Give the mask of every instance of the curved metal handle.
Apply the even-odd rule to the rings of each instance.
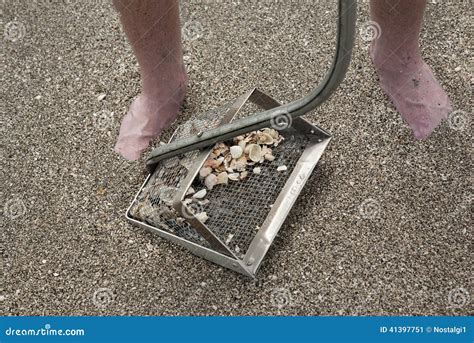
[[[159,161],[179,154],[209,146],[217,142],[229,139],[245,133],[269,126],[280,118],[290,120],[309,112],[327,100],[343,80],[349,66],[354,42],[357,5],[357,0],[339,0],[338,7],[337,45],[332,64],[324,79],[318,87],[306,96],[290,103],[244,118],[240,119],[213,129],[206,131],[201,134],[178,140],[166,145],[158,147],[152,151],[146,162],[147,167],[151,172]]]

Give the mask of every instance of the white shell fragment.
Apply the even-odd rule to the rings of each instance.
[[[206,195],[207,193],[206,189],[203,189],[197,192],[193,195],[193,198],[199,199],[203,199]]]
[[[205,223],[208,219],[207,213],[206,212],[202,212],[195,215],[195,216],[200,222]]]
[[[259,162],[262,156],[261,152],[262,152],[260,145],[256,144],[252,144],[250,145],[249,146],[249,153],[248,151],[249,157],[250,159],[255,162]]]
[[[278,140],[280,136],[277,130],[268,128],[266,128],[261,131],[263,132],[270,135],[273,139]]]
[[[230,147],[230,152],[232,156],[232,158],[237,159],[242,156],[243,152],[243,151],[242,147],[238,145],[235,145]]]
[[[258,136],[258,140],[256,141],[260,144],[265,144],[270,145],[274,143],[274,139],[273,138],[270,134],[265,133],[261,133]]]
[[[209,199],[205,199],[207,192],[212,190],[217,185],[224,185],[229,183],[229,180],[236,182],[242,181],[247,178],[251,178],[252,174],[259,175],[263,173],[263,168],[267,168],[268,164],[264,161],[274,161],[275,157],[272,152],[272,147],[276,146],[285,139],[277,130],[270,128],[265,128],[260,130],[254,131],[235,137],[231,141],[221,142],[217,144],[213,147],[211,152],[199,171],[199,180],[206,187],[196,192],[191,186],[187,191],[185,195],[189,198],[183,200],[184,204],[188,205],[194,202],[202,206],[204,206],[210,203]],[[203,211],[194,215],[203,223],[209,219],[207,213]],[[277,167],[277,172],[283,172],[287,170],[285,164]],[[234,234],[229,234],[224,243],[228,244],[232,241]],[[241,251],[240,246],[234,245],[234,251],[239,254]],[[192,210],[193,214],[198,211]]]
[[[248,161],[246,157],[244,156],[242,156],[238,159],[237,160],[235,165],[235,169],[237,169],[239,171],[244,171],[246,169],[247,161]]]
[[[212,173],[212,168],[210,167],[202,167],[200,170],[199,175],[201,178],[205,178],[206,177]]]
[[[269,161],[273,161],[275,158],[274,156],[270,154],[267,154],[264,156],[265,160]]]
[[[210,190],[212,190],[215,185],[217,185],[217,176],[214,174],[210,174],[205,178],[204,182],[205,186]]]
[[[228,182],[228,173],[226,172],[221,172],[221,173],[217,175],[217,184],[227,184]]]
[[[232,174],[228,174],[228,178],[233,181],[238,181],[240,176],[240,174],[238,173],[230,173]]]

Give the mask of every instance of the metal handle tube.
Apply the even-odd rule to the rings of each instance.
[[[245,133],[269,126],[280,118],[290,120],[307,113],[326,101],[343,80],[349,66],[354,42],[357,5],[357,0],[339,0],[338,5],[337,41],[336,49],[331,66],[324,79],[312,92],[302,98],[276,108],[252,115],[204,132],[201,134],[178,140],[166,145],[158,147],[152,151],[146,162],[147,167],[151,172],[159,161],[193,150],[207,147],[219,141],[226,140]]]

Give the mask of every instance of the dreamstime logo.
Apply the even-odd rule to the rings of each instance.
[[[363,24],[363,25],[360,31],[360,35],[363,41],[366,42],[370,42],[377,39],[381,37],[382,31],[380,26],[377,22],[373,21],[368,21]]]
[[[271,301],[272,305],[276,307],[280,310],[285,307],[291,306],[293,301],[291,292],[287,289],[283,288],[276,288],[278,289],[273,289],[271,295]]]
[[[11,21],[5,25],[4,34],[4,38],[12,42],[17,42],[17,41],[22,39],[26,34],[26,29],[23,23],[22,23],[18,21]]]
[[[283,112],[278,112],[273,115],[270,121],[271,127],[277,130],[283,130],[288,128],[291,127],[292,123],[292,118],[289,112],[285,111]]]
[[[456,110],[456,111],[451,112],[448,117],[448,123],[449,127],[457,131],[461,131],[465,129],[469,124],[469,117],[464,111],[460,110]]]
[[[94,113],[93,114],[93,124],[97,129],[102,131],[106,130],[112,126],[113,126],[114,120],[114,113],[106,110],[101,110],[101,111]]]
[[[469,292],[465,289],[461,287],[459,287],[451,290],[448,295],[448,299],[449,307],[452,308],[461,308],[467,305],[470,301],[470,297]]]
[[[183,26],[182,33],[183,31],[183,36],[186,41],[193,41],[198,39],[202,37],[204,32],[204,29],[201,23],[197,21],[187,21]]]
[[[11,199],[5,203],[4,208],[4,215],[13,220],[18,218],[22,216],[26,213],[26,207],[24,203],[21,199],[15,198]]]
[[[359,214],[360,214],[362,218],[369,219],[373,219],[379,216],[380,208],[379,202],[371,198],[369,198],[359,205]]]
[[[112,291],[108,288],[99,288],[94,292],[92,300],[95,305],[100,309],[104,309],[110,304],[114,301],[114,295]]]

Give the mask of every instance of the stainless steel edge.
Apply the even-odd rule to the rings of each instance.
[[[130,216],[130,211],[137,198],[149,180],[152,174],[149,174],[143,183],[127,210],[125,214],[126,219],[134,226],[147,230],[173,242],[180,245],[188,250],[192,253],[200,257],[222,266],[254,279],[255,275],[247,271],[240,260],[233,259],[230,257],[204,247],[184,239],[172,234],[150,225],[135,219]]]
[[[313,171],[323,153],[332,138],[327,136],[323,139],[315,137],[307,147],[298,161],[293,171],[272,207],[272,209],[254,238],[251,243],[243,260],[248,272],[255,275],[263,259],[280,229],[293,205]],[[308,125],[312,126],[315,133],[319,133],[319,128],[307,123]]]
[[[252,278],[255,276],[243,268],[239,262],[227,256],[194,243],[157,228],[134,219],[127,215],[127,220],[135,226],[149,231],[158,235],[163,238],[180,245],[196,255],[212,262]]]
[[[130,205],[129,206],[126,211],[126,216],[128,219],[129,213],[133,205],[137,199],[142,190],[146,185],[150,178],[151,178],[152,174],[150,172],[146,178],[144,182],[142,184]]]

